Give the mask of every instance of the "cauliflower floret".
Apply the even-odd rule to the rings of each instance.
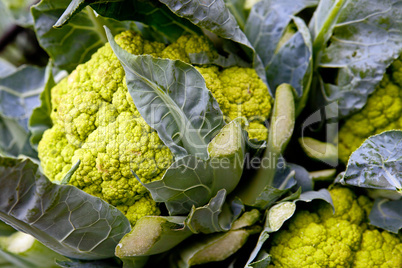
[[[269,267],[287,267],[291,268],[302,267],[312,268],[319,267],[402,267],[402,241],[396,235],[375,229],[368,229],[367,220],[367,207],[372,206],[372,202],[365,196],[357,197],[349,188],[340,187],[329,190],[335,207],[335,215],[330,204],[322,203],[313,211],[302,210],[297,212],[286,225],[287,227],[273,234],[269,252],[272,257],[272,263]]]
[[[381,82],[372,95],[368,99],[367,103],[362,110],[350,117],[341,128],[339,134],[339,157],[343,162],[347,162],[350,155],[354,151],[370,136],[389,130],[398,129],[402,129],[402,62],[400,58],[394,62],[389,69],[389,73],[385,74]]]
[[[230,67],[221,71],[214,65],[209,67],[197,67],[197,69],[205,79],[207,87],[213,94],[226,118],[226,121],[230,121],[240,117],[247,119],[247,122],[252,122],[247,129],[251,139],[266,140],[268,135],[268,131],[264,123],[269,117],[272,105],[272,98],[269,96],[267,87],[258,76],[255,70],[250,68],[236,67]]]

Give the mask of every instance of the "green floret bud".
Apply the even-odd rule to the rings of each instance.
[[[381,133],[388,130],[398,129],[402,129],[402,62],[400,58],[393,62],[393,63],[372,95],[370,95],[366,104],[362,110],[348,118],[340,130],[339,135],[339,156],[340,160],[346,163],[350,155],[354,151],[370,136]]]
[[[349,188],[340,187],[329,190],[335,207],[335,215],[330,204],[322,203],[308,211],[304,210],[298,211],[286,224],[284,228],[273,235],[270,245],[269,253],[272,257],[272,263],[269,267],[287,267],[291,268],[302,267],[310,268],[315,267],[402,267],[402,241],[399,237],[386,231],[381,231],[374,228],[368,229],[368,207],[372,207],[372,202],[365,196],[356,196]]]
[[[160,214],[160,211],[157,205],[153,199],[148,195],[144,195],[144,196],[127,209],[126,216],[132,224],[133,226],[137,220],[144,216],[156,216]]]

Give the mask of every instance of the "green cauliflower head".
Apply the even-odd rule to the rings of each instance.
[[[96,52],[88,62],[80,65],[68,76],[52,89],[52,114],[53,127],[45,132],[38,146],[39,157],[45,174],[53,181],[61,181],[74,164],[80,161],[80,165],[73,175],[69,183],[114,205],[124,213],[133,225],[142,216],[160,214],[160,210],[147,191],[135,177],[134,172],[143,183],[160,180],[174,159],[171,152],[160,139],[156,131],[151,128],[140,115],[127,89],[124,70],[108,43]],[[248,117],[262,113],[263,120],[269,117],[271,99],[268,94],[268,90],[252,69],[233,67],[223,71],[215,66],[205,66],[198,69],[214,71],[213,77],[219,77],[213,82],[208,74],[203,74],[207,84],[216,98],[224,113],[230,118],[237,116],[230,113],[229,102],[239,104],[245,101],[250,105],[243,114]],[[185,35],[170,45],[145,40],[138,34],[127,31],[116,36],[115,40],[122,48],[133,54],[147,54],[157,57],[178,59],[189,63],[189,54],[194,53],[205,52],[211,57],[217,57],[217,52],[205,37]],[[238,91],[236,99],[228,101],[232,96],[223,97],[225,89],[231,95]],[[243,92],[246,87],[249,93]],[[214,88],[214,83],[220,84]],[[237,87],[235,79],[238,79]]]
[[[330,204],[322,203],[313,211],[302,210],[296,212],[286,225],[287,227],[272,235],[270,252],[272,259],[272,267],[284,267],[291,268],[304,267],[308,268],[337,267],[402,267],[402,242],[399,236],[373,228],[367,224],[367,216],[373,203],[365,196],[356,196],[353,191],[345,187],[340,187],[329,190],[335,207],[335,215]]]
[[[350,155],[354,151],[370,136],[389,130],[398,129],[402,129],[402,57],[394,61],[373,94],[369,97],[367,102],[363,109],[346,120],[339,133],[339,158],[346,163]]]

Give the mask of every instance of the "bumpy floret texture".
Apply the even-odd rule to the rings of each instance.
[[[402,242],[399,237],[386,231],[371,228],[367,223],[367,215],[372,205],[371,201],[365,196],[357,196],[348,188],[341,187],[330,190],[335,208],[335,215],[330,204],[321,204],[313,211],[302,210],[297,212],[286,225],[286,227],[273,235],[269,252],[272,257],[272,267],[286,267],[290,268],[303,267],[309,268],[330,267],[402,267]]]
[[[157,134],[143,119],[136,108],[126,86],[124,70],[108,43],[95,53],[89,61],[78,66],[71,74],[52,89],[52,111],[51,116],[54,126],[47,130],[38,146],[39,157],[45,173],[51,180],[61,181],[74,164],[81,161],[69,183],[91,194],[101,198],[120,209],[134,226],[137,219],[146,215],[156,215],[160,213],[158,206],[144,187],[139,183],[134,174],[144,183],[161,179],[173,160],[172,152],[162,142]],[[144,40],[140,35],[132,32],[123,32],[115,37],[116,42],[124,49],[133,54],[148,54],[153,56],[180,60],[190,63],[189,54],[204,52],[210,57],[217,57],[217,52],[205,37],[197,36],[183,36],[169,46],[161,43]],[[242,97],[248,100],[250,105],[247,109],[247,116],[252,114],[251,104],[256,109],[256,113],[264,113],[265,118],[269,115],[270,103],[267,88],[262,86],[253,69],[233,67],[234,75],[243,76],[239,81],[238,103]],[[214,71],[214,75],[223,77],[222,82],[218,78],[219,87],[213,87],[213,83],[208,76],[204,76],[213,94],[221,94],[218,90],[224,90],[224,86],[235,88],[235,82],[230,81],[229,74],[216,67],[204,67]],[[225,109],[224,98],[219,95],[218,102]],[[244,96],[241,88],[247,88],[251,91]],[[259,102],[265,105],[264,109],[256,107]],[[252,100],[254,91],[261,95]],[[253,79],[247,83],[248,78]],[[262,97],[264,91],[266,98]],[[228,94],[233,94],[234,89]]]
[[[350,117],[341,128],[339,134],[339,156],[342,161],[346,162],[353,151],[357,149],[368,137],[389,130],[398,129],[402,129],[402,58],[401,58],[393,62],[388,71],[384,76],[381,82],[372,95],[368,99],[367,103],[362,110]]]

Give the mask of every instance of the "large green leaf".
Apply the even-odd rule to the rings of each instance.
[[[308,94],[312,78],[313,70],[313,57],[311,36],[308,28],[305,24],[303,20],[297,17],[292,17],[297,29],[297,31],[281,46],[280,46],[272,57],[271,61],[265,67],[268,81],[271,89],[273,90],[277,88],[280,84],[285,83],[292,85],[296,92],[296,96],[299,100],[297,104],[297,109],[296,114],[299,114],[306,104]]]
[[[48,0],[44,0],[32,8],[32,12],[34,19],[34,25],[38,40],[40,44],[54,61],[55,66],[70,72],[75,69],[78,64],[88,61],[93,53],[107,42],[107,38],[102,25],[107,25],[111,30],[115,34],[128,29],[134,29],[135,25],[133,22],[119,22],[112,19],[104,18],[96,15],[94,11],[89,7],[83,10],[71,19],[68,24],[59,29],[52,27],[68,6],[70,2],[69,0],[60,0],[56,1]]]
[[[340,179],[341,183],[355,186],[379,189],[402,191],[402,131],[387,131],[369,138],[351,155],[348,162],[346,171]]]
[[[275,52],[285,32],[288,25],[292,19],[292,15],[295,15],[307,7],[314,6],[319,2],[316,0],[285,0],[281,1],[267,0],[262,0],[254,5],[247,20],[245,28],[245,33],[261,58],[264,66],[268,66],[276,54]]]
[[[16,67],[15,66],[4,59],[0,58],[0,77],[5,77],[16,71]],[[1,28],[0,31],[1,33]]]
[[[179,17],[174,14],[165,6],[155,0],[123,0],[119,1],[99,0],[95,1],[91,0],[72,0],[70,4],[55,25],[56,27],[60,27],[67,23],[70,23],[74,16],[75,16],[84,8],[89,5],[99,14],[102,16],[115,19],[121,21],[127,20],[134,21],[139,21],[156,29],[170,41],[174,41],[184,33],[200,33],[200,30],[188,21]]]
[[[144,185],[151,193],[154,200],[158,202],[165,202],[171,216],[189,213],[193,206],[198,207],[207,204],[221,189],[225,189],[229,193],[236,187],[242,174],[245,151],[245,143],[241,128],[236,122],[233,121],[225,126],[209,145],[208,149],[210,158],[206,160],[204,160],[193,155],[188,155],[178,160],[171,165],[161,180],[151,182]]]
[[[130,232],[130,224],[126,217],[118,210],[104,201],[88,194],[71,185],[57,185],[50,182],[39,170],[38,166],[28,159],[17,159],[0,157],[0,187],[2,191],[0,198],[0,219],[17,229],[32,235],[46,246],[65,256],[80,259],[100,259],[114,256],[114,248],[125,233]]]
[[[29,120],[29,124],[28,126],[31,133],[30,141],[32,146],[36,149],[39,142],[40,141],[45,130],[52,127],[53,123],[50,117],[52,107],[51,104],[51,90],[56,84],[53,77],[53,66],[50,61],[46,69],[45,73],[43,90],[42,91],[39,98],[40,100],[40,106],[36,107],[32,112],[32,114]]]
[[[398,200],[376,199],[372,209],[369,216],[370,224],[374,225],[378,227],[397,234],[402,227],[402,199]]]
[[[144,119],[152,128],[156,129],[160,138],[170,148],[177,158],[183,157],[189,153],[202,159],[208,159],[207,146],[212,139],[225,124],[219,106],[206,86],[204,78],[194,67],[181,61],[174,61],[167,59],[154,58],[149,55],[134,55],[127,52],[117,45],[110,31],[107,30],[109,41],[115,53],[125,69],[127,86],[137,108]]]
[[[318,55],[317,60],[318,68],[329,68],[330,72],[338,71],[336,82],[325,83],[325,96],[328,101],[338,101],[341,115],[345,116],[362,108],[367,101],[367,97],[374,91],[377,84],[381,81],[386,69],[402,52],[402,22],[400,18],[402,11],[402,1],[396,0],[373,1],[367,0],[348,0],[340,1],[326,0],[320,2],[320,6],[314,17],[313,29],[320,25],[318,33],[314,42],[314,52]],[[330,45],[325,47],[329,40]]]
[[[237,22],[235,18],[226,5],[224,0],[214,0],[200,1],[192,0],[188,1],[172,0],[161,0],[159,1],[167,5],[173,12],[179,16],[187,19],[198,26],[214,33],[220,37],[233,41],[241,45],[243,49],[252,61],[255,69],[263,81],[266,81],[266,79],[261,60]]]

